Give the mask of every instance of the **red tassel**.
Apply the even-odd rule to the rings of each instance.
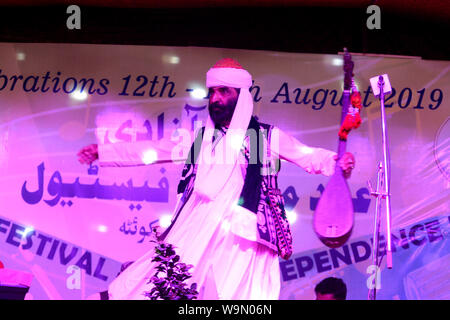
[[[352,106],[358,111],[351,113],[347,113],[347,114],[343,122],[339,131],[339,136],[341,140],[347,140],[348,134],[352,129],[355,129],[359,127],[362,121],[359,112],[360,111],[362,107],[361,103],[362,101],[360,93],[358,91],[354,91],[351,95],[350,99]]]
[[[350,100],[353,107],[358,108],[360,111],[362,107],[361,103],[362,101],[362,99],[360,93],[358,91],[354,91],[351,95]]]

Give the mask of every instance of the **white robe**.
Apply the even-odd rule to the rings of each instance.
[[[199,294],[198,299],[253,300],[251,299],[263,300],[278,299],[280,290],[280,276],[278,256],[276,252],[257,242],[256,215],[237,204],[244,182],[245,174],[245,165],[235,167],[230,178],[224,189],[213,202],[205,202],[194,192],[190,197],[164,242],[175,245],[175,250],[183,262],[195,266],[190,270],[193,276],[187,283],[197,283]],[[334,172],[335,161],[332,159],[335,153],[324,149],[309,147],[275,127],[271,136],[279,135],[279,146],[271,145],[271,151],[282,159],[292,162],[309,172],[330,175]],[[146,299],[143,293],[152,289],[147,280],[155,274],[155,263],[150,262],[155,254],[154,249],[150,251],[133,263],[112,282],[108,289],[110,299]],[[121,156],[126,155],[125,163],[137,163],[142,152],[137,145],[129,144],[125,146],[130,149],[123,149],[124,145],[107,144],[99,147],[100,161],[102,165],[102,153],[112,157],[115,153],[115,149],[120,149]],[[110,158],[103,161],[120,165],[120,160]]]

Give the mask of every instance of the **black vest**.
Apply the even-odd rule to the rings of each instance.
[[[247,165],[244,183],[238,204],[256,214],[265,216],[258,219],[258,235],[258,242],[263,244],[276,251],[277,249],[277,237],[275,228],[271,215],[268,211],[266,204],[266,200],[262,192],[262,179],[265,179],[266,185],[273,189],[278,190],[277,177],[280,167],[280,159],[272,159],[269,161],[263,156],[263,152],[267,152],[269,146],[264,144],[270,143],[270,134],[271,126],[267,124],[259,123],[255,117],[251,117],[247,133],[250,140],[249,144],[248,157],[246,156]],[[182,194],[181,203],[176,209],[172,223],[159,238],[165,238],[176,221],[185,204],[192,194],[196,173],[197,161],[205,128],[203,127],[197,136],[191,148],[183,170],[181,179],[178,185],[177,193]],[[281,196],[279,200],[280,206],[284,209],[284,202]],[[270,174],[264,176],[260,173],[265,170],[269,170]],[[256,140],[254,136],[248,134],[250,132],[256,132]],[[264,136],[260,140],[260,131]]]

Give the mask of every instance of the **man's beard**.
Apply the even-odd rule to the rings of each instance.
[[[237,101],[237,97],[236,99],[229,100],[228,104],[224,105],[222,105],[216,102],[209,104],[208,108],[210,116],[212,120],[217,127],[222,127],[227,126],[230,124],[236,105]]]

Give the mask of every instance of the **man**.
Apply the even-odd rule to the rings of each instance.
[[[347,290],[346,285],[342,279],[333,277],[329,277],[324,279],[316,285],[315,290],[316,300],[346,300]]]
[[[209,89],[209,114],[205,126],[199,133],[190,150],[177,191],[178,199],[171,225],[161,236],[165,241],[174,245],[183,262],[194,266],[191,281],[199,286],[199,299],[278,299],[280,287],[279,257],[288,258],[291,253],[291,236],[282,198],[277,182],[280,158],[296,164],[311,173],[333,174],[336,163],[336,153],[322,149],[308,147],[276,127],[261,123],[253,116],[253,99],[249,91],[252,84],[252,77],[241,65],[232,59],[227,58],[219,61],[207,74],[206,84]],[[110,299],[145,299],[143,293],[151,290],[147,280],[155,273],[155,264],[151,262],[154,252],[150,251],[133,263],[108,286]],[[95,144],[81,150],[79,155],[81,163],[90,163],[98,157],[98,149]],[[338,162],[348,178],[354,166],[354,157],[348,152]]]

